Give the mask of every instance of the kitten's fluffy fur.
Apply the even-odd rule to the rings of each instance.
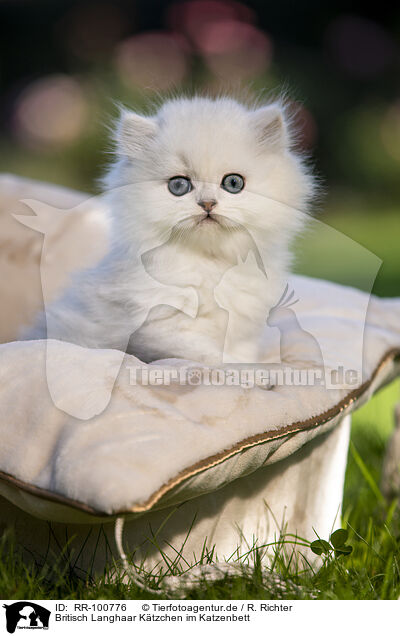
[[[251,109],[231,99],[196,98],[167,101],[153,117],[145,117],[126,110],[122,113],[116,132],[116,160],[105,179],[106,195],[112,216],[112,249],[96,269],[79,274],[66,294],[46,311],[49,337],[67,340],[91,347],[127,349],[145,361],[176,357],[196,360],[212,364],[224,361],[252,362],[258,359],[259,338],[270,309],[277,301],[284,285],[290,260],[289,242],[302,227],[313,188],[313,181],[302,160],[292,151],[289,131],[283,108],[278,103]],[[177,175],[189,178],[194,188],[183,196],[175,196],[168,190],[168,180]],[[245,188],[234,195],[220,187],[223,176],[231,173],[241,174],[245,180]],[[216,200],[212,221],[198,202]],[[43,319],[29,337],[45,337]]]

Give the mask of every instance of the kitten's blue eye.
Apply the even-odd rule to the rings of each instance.
[[[241,175],[237,174],[229,174],[224,176],[221,183],[221,187],[230,193],[235,194],[240,192],[244,187],[245,183],[244,179]]]
[[[193,187],[191,182],[187,177],[177,176],[170,179],[168,183],[168,188],[171,193],[176,196],[182,196],[186,194],[191,191]]]

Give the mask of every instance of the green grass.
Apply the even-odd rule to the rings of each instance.
[[[400,252],[399,247],[400,225],[400,216],[399,209],[391,208],[382,209],[374,208],[369,209],[346,207],[342,203],[339,208],[328,209],[326,213],[311,221],[309,229],[296,244],[296,272],[356,287],[379,296],[400,296]]]
[[[252,565],[234,576],[228,575],[216,582],[202,582],[195,587],[162,593],[154,598],[169,598],[175,596],[194,599],[397,599],[400,595],[400,510],[397,501],[386,502],[379,490],[380,472],[385,446],[393,426],[393,408],[400,395],[400,382],[396,381],[384,389],[354,415],[350,449],[345,484],[342,527],[348,530],[348,543],[352,548],[352,554],[335,557],[332,552],[324,555],[322,568],[315,571],[300,558],[296,559],[289,555],[295,539],[290,536],[282,536],[280,541],[268,548],[273,560],[268,566],[260,562],[259,553],[254,549],[251,554]],[[133,583],[127,584],[119,580],[111,582],[113,568],[96,580],[70,570],[67,562],[61,553],[55,565],[50,562],[41,567],[24,564],[22,548],[14,543],[12,535],[4,535],[0,547],[0,597],[14,599],[137,599],[153,597],[150,592],[140,589]],[[162,577],[157,581],[142,572],[149,587],[160,584],[162,590]],[[184,565],[178,558],[174,566],[174,573],[181,571]]]

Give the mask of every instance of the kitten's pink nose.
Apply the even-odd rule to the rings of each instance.
[[[211,212],[211,211],[215,206],[217,203],[217,201],[215,200],[210,200],[204,201],[200,200],[202,201],[198,201],[198,205],[203,208],[206,212]]]

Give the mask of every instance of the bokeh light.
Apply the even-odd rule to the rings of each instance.
[[[136,87],[162,91],[178,85],[182,82],[186,74],[187,66],[185,43],[182,36],[165,32],[145,32],[129,38],[118,45],[115,58],[118,71],[123,82],[128,86],[132,88]]]
[[[332,55],[339,66],[350,74],[361,77],[366,77],[380,73],[392,62],[396,49],[394,41],[381,26],[371,20],[355,16],[341,16],[331,24],[327,32],[327,42]]]
[[[267,70],[271,62],[272,54],[272,44],[270,39],[262,32],[252,25],[234,20],[226,20],[210,24],[207,29],[199,32],[197,42],[207,64],[214,74],[232,85],[239,83],[248,78],[253,77]]]
[[[253,11],[241,3],[227,0],[194,0],[172,5],[168,13],[168,21],[172,28],[184,34],[191,42],[197,51],[203,58],[207,66],[219,80],[226,84],[235,85],[260,74],[268,69],[272,56],[272,43],[270,38],[253,24],[255,17]]]
[[[19,96],[16,103],[14,117],[14,130],[20,142],[28,147],[38,150],[52,149],[66,146],[73,142],[81,136],[88,120],[89,110],[88,102],[84,91],[77,80],[69,76],[61,75],[52,75],[37,80],[28,85]]]
[[[203,32],[207,29],[209,25],[214,24],[220,21],[234,20],[253,23],[255,20],[255,14],[250,8],[238,2],[227,0],[191,0],[184,2],[178,2],[173,4],[168,8],[167,15],[167,22],[172,30],[183,33],[196,44],[199,33]]]

